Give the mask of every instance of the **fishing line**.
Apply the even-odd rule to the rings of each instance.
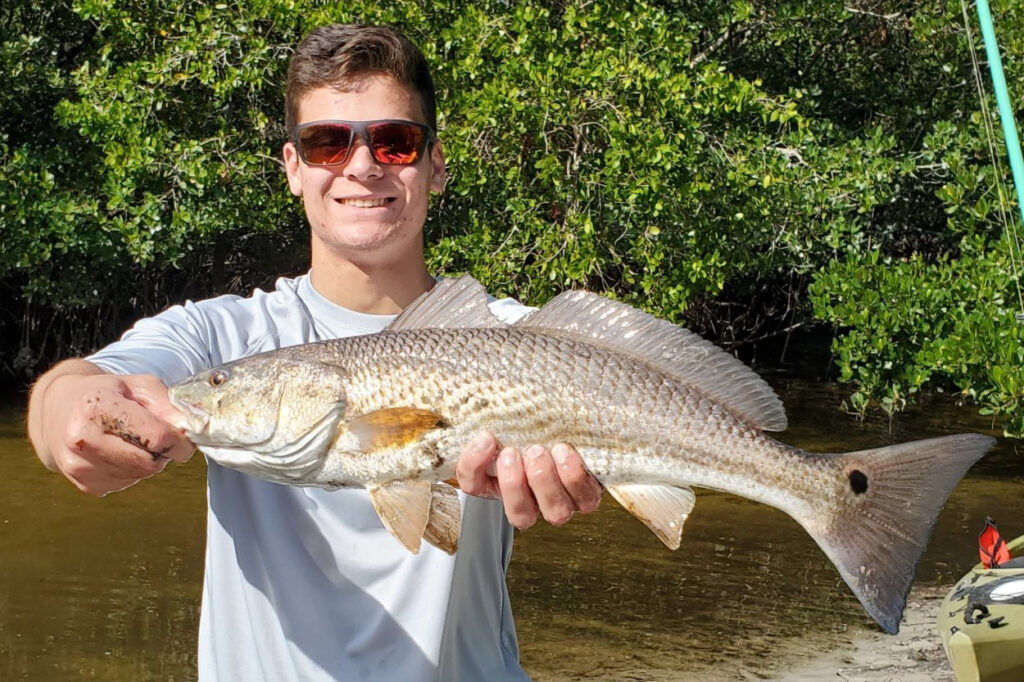
[[[980,67],[967,10],[966,0],[960,0],[964,23],[965,32],[968,42],[990,156],[995,174],[995,183],[998,202],[998,213],[1007,241],[1013,276],[1021,312],[1015,314],[1015,319],[1020,322],[1024,322],[1024,296],[1021,289],[1018,262],[1021,258],[1021,248],[1015,222],[1009,209],[1009,201],[1005,186],[1002,180],[1002,170],[998,161],[991,115],[984,92]],[[993,50],[997,62],[998,52],[992,35],[990,41],[986,39],[986,47],[989,51],[993,80],[997,80],[996,72],[1001,76],[1001,64],[996,64],[992,58]],[[1012,119],[1003,123],[1008,151],[1011,143],[1016,136]],[[985,33],[982,12],[988,13],[988,7],[985,0],[980,0],[977,5],[983,33]],[[1020,183],[1023,179],[1015,177],[1016,182]],[[1017,186],[1019,196],[1022,188]],[[998,83],[994,85],[998,91]],[[1020,209],[1024,212],[1024,204]],[[1013,163],[1011,157],[1011,172]]]

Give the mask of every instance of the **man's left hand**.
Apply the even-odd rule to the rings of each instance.
[[[598,507],[603,489],[598,481],[588,473],[578,452],[570,445],[563,443],[556,444],[550,450],[540,445],[532,445],[523,452],[513,447],[502,448],[495,437],[488,433],[481,433],[463,452],[457,465],[456,475],[461,489],[471,495],[502,500],[507,517],[512,525],[521,530],[531,527],[541,514],[552,525],[559,526],[569,521],[576,512],[589,513]]]

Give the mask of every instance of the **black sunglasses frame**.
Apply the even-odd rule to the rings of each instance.
[[[342,165],[348,161],[355,146],[356,137],[360,137],[369,148],[375,161],[385,165],[412,165],[419,161],[426,153],[437,139],[435,131],[428,125],[404,119],[381,119],[361,121],[356,121],[337,119],[326,119],[307,122],[295,126],[291,133],[291,139],[301,160],[308,165],[320,167]],[[369,127],[377,124],[400,124],[413,126],[424,132],[424,140],[422,149],[418,149],[416,159],[408,163],[391,163],[378,159],[370,141]],[[299,137],[301,132],[305,129],[320,125],[339,125],[349,126],[351,132],[348,144],[348,151],[343,159],[330,163],[314,163],[307,160]]]

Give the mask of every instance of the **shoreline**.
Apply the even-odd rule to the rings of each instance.
[[[642,666],[612,671],[599,664],[585,673],[554,675],[539,674],[534,678],[539,682],[575,682],[598,679],[614,682],[746,682],[770,680],[778,682],[957,682],[945,655],[935,624],[939,606],[949,587],[941,586],[922,586],[910,592],[899,634],[893,636],[865,626],[828,636],[817,635],[804,639],[793,639],[779,643],[777,654],[759,666],[755,659],[735,660],[735,665],[704,666],[685,668],[682,660],[678,668],[670,664],[656,667]]]
[[[814,648],[823,647],[815,654],[789,659],[789,666],[784,662],[768,676],[745,676],[736,679],[770,679],[779,682],[807,682],[827,680],[840,680],[847,682],[955,682],[954,674],[947,660],[936,624],[938,610],[949,586],[923,586],[910,592],[899,634],[888,635],[878,631],[864,630],[856,631],[836,641],[818,643]]]

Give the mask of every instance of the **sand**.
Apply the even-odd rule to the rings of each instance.
[[[794,661],[789,669],[780,669],[775,676],[749,675],[733,679],[770,679],[782,682],[840,681],[851,682],[955,682],[955,678],[945,655],[935,623],[939,607],[947,588],[930,587],[912,590],[904,615],[905,620],[896,636],[867,631],[855,632],[852,637],[835,641],[831,649],[818,652],[812,657]]]
[[[621,682],[739,682],[770,680],[783,682],[956,682],[934,622],[947,587],[914,588],[909,597],[900,631],[896,636],[888,635],[875,628],[852,629],[845,633],[826,638],[806,639],[782,643],[771,660],[733,660],[731,664],[721,663],[715,667],[695,669],[682,658],[677,665],[666,659],[660,667],[642,666],[623,670],[620,666],[604,670],[599,664],[585,673],[566,675],[537,675],[536,682],[575,682],[594,680]]]

